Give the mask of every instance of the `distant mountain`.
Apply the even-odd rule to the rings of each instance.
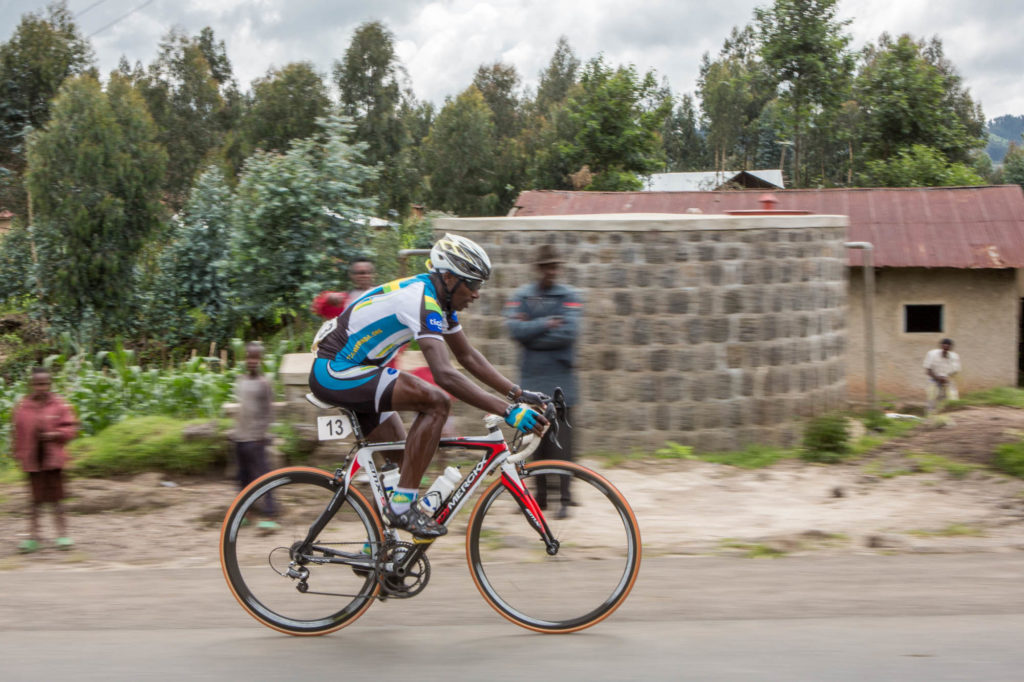
[[[997,164],[1001,163],[1011,142],[1021,145],[1024,132],[1024,116],[1003,115],[989,121],[986,127],[989,141],[986,150],[993,162]]]

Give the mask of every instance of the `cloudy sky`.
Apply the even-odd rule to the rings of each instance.
[[[701,55],[708,50],[715,55],[731,27],[752,22],[754,7],[770,5],[770,0],[556,0],[234,0],[66,0],[84,34],[90,36],[103,74],[114,68],[120,56],[147,64],[155,57],[159,39],[174,25],[193,35],[207,25],[223,40],[242,89],[273,67],[296,61],[311,61],[327,76],[334,61],[342,57],[356,26],[367,20],[382,20],[394,33],[398,52],[418,97],[438,103],[468,86],[478,65],[499,61],[514,64],[527,86],[535,86],[538,72],[547,65],[559,36],[565,35],[581,61],[603,53],[611,64],[631,63],[667,78],[674,92],[693,92]],[[1024,34],[1024,15],[1004,0],[839,0],[840,16],[853,20],[848,28],[856,48],[876,39],[883,31],[941,38],[948,58],[954,63],[989,119],[1004,114],[1024,115],[1024,54],[1019,37]],[[8,40],[23,13],[44,9],[46,0],[0,0],[0,40]]]

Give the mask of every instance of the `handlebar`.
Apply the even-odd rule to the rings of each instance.
[[[554,396],[548,396],[541,394],[543,399],[543,406],[529,405],[532,409],[538,409],[548,421],[548,425],[541,436],[516,432],[509,444],[509,449],[513,454],[509,457],[509,461],[515,463],[521,462],[534,453],[549,430],[553,430],[551,437],[558,446],[557,436],[560,422],[572,429],[572,425],[567,422],[566,417],[567,406],[563,390],[559,387],[554,390]]]

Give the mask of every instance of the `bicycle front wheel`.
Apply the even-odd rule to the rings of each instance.
[[[503,616],[526,629],[548,633],[567,633],[587,628],[606,618],[622,604],[634,585],[641,560],[641,540],[635,516],[625,498],[604,477],[571,462],[540,461],[526,465],[522,479],[540,500],[547,499],[545,517],[553,534],[560,544],[557,554],[549,555],[538,533],[531,527],[515,499],[499,478],[482,495],[471,515],[467,536],[467,557],[471,574],[484,599]]]
[[[303,467],[290,467],[266,474],[249,485],[237,496],[228,511],[222,527],[220,546],[222,568],[230,590],[245,610],[264,625],[290,635],[321,635],[340,629],[360,616],[373,602],[380,588],[374,570],[336,562],[348,560],[364,562],[379,555],[382,532],[379,517],[359,491],[351,487],[343,505],[313,542],[312,548],[300,555],[294,552],[305,539],[312,524],[327,507],[336,489],[331,475],[318,469]],[[308,570],[305,580],[298,578]]]

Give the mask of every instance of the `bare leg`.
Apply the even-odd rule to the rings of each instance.
[[[67,530],[66,519],[61,501],[54,503],[54,513],[56,526],[58,537],[67,537]]]
[[[437,448],[441,433],[450,411],[450,399],[444,391],[412,375],[403,372],[396,381],[392,399],[392,408],[401,411],[414,411],[418,413],[409,430],[406,440],[405,454],[398,486],[405,488],[418,488]]]
[[[371,433],[367,435],[367,440],[372,443],[404,441],[406,438],[406,431],[399,416],[396,412],[376,427]],[[382,452],[384,458],[398,465],[401,465],[404,453],[400,450]]]
[[[32,502],[30,509],[29,521],[30,529],[30,538],[34,540],[40,539],[40,528],[39,524],[40,510],[40,504]]]

